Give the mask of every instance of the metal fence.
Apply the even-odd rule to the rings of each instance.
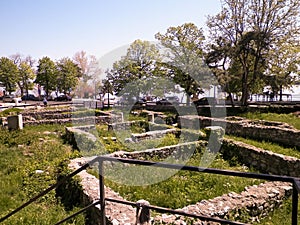
[[[141,208],[146,208],[150,210],[154,210],[158,212],[176,214],[197,219],[225,224],[242,225],[243,223],[221,219],[215,217],[211,217],[193,214],[182,211],[149,205],[140,205],[134,202],[109,198],[105,197],[104,177],[101,175],[104,174],[104,167],[103,165],[105,161],[116,162],[146,166],[152,166],[156,167],[180,170],[185,170],[189,171],[223,175],[228,176],[232,176],[248,178],[261,179],[271,181],[289,182],[293,185],[292,204],[292,225],[297,225],[298,213],[298,200],[300,189],[300,182],[299,178],[293,177],[264,174],[248,173],[217,169],[196,167],[176,164],[172,164],[157,162],[145,161],[130,159],[117,158],[115,157],[99,156],[70,174],[58,182],[28,201],[5,216],[0,218],[0,222],[4,221],[49,192],[79,173],[94,164],[98,162],[99,176],[99,200],[96,201],[70,216],[56,223],[55,225],[61,224],[96,205],[100,205],[100,216],[99,220],[102,225],[106,225],[106,214],[105,206],[107,201],[120,203],[137,207],[137,213]]]

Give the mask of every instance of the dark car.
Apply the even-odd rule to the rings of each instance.
[[[166,99],[164,98],[156,102],[156,105],[172,105],[172,103]]]
[[[29,94],[27,95],[22,96],[21,100],[22,98],[22,101],[26,101],[27,99],[27,101],[31,100],[32,101],[36,101],[40,99],[32,94]]]
[[[72,101],[72,98],[68,95],[65,94],[61,95],[57,96],[59,97],[54,98],[55,101]]]
[[[209,105],[213,106],[217,104],[217,99],[213,97],[204,97],[199,99],[195,101],[192,102],[197,106],[202,105]]]

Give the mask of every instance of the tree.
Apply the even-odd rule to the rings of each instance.
[[[284,40],[288,43],[296,42],[299,34],[299,27],[298,20],[300,0],[289,0],[285,1],[279,0],[224,0],[222,3],[222,9],[220,13],[215,16],[209,18],[207,24],[210,30],[210,39],[212,43],[209,47],[209,51],[207,55],[206,60],[209,66],[214,69],[216,75],[225,77],[226,86],[228,86],[230,81],[237,79],[241,79],[242,105],[247,105],[249,94],[255,90],[259,89],[266,72],[274,61],[271,61],[272,57],[277,57],[272,50],[279,49],[278,44]],[[233,70],[238,67],[240,70]]]
[[[156,66],[156,62],[160,61],[160,56],[159,51],[156,46],[148,41],[136,40],[130,46],[127,50],[127,54],[113,64],[113,68],[106,72],[108,80],[113,80],[112,84],[114,88],[114,91],[118,94],[127,86],[132,82],[139,82],[135,85],[131,85],[127,91],[131,91],[138,98],[140,93],[146,94],[148,90],[145,86],[141,86],[142,84],[141,80],[148,81],[151,79],[154,79],[154,77],[157,73]]]
[[[56,90],[57,84],[57,76],[58,74],[56,66],[54,62],[48,57],[43,57],[43,58],[39,60],[38,64],[37,75],[35,81],[35,83],[37,83],[42,86],[44,86],[45,92],[46,92],[46,96],[49,96],[50,92],[51,91]]]
[[[19,73],[18,68],[13,62],[13,61],[6,57],[1,57],[0,60],[0,82],[5,86],[5,90],[9,92],[10,93],[16,89],[16,83],[18,82],[19,76],[18,77]]]
[[[282,101],[283,87],[290,88],[295,82],[297,78],[297,73],[299,74],[298,70],[300,63],[300,45],[296,43],[290,44],[285,41],[283,43],[277,44],[277,49],[272,49],[272,55],[278,56],[270,58],[270,66],[266,73],[266,84],[272,87],[272,93],[279,93],[279,101]]]
[[[82,74],[82,77],[79,82],[78,87],[78,91],[81,93],[79,90],[88,89],[94,89],[94,94],[96,95],[98,91],[97,86],[100,86],[98,85],[94,85],[101,83],[100,80],[101,69],[99,63],[99,62],[94,55],[88,55],[85,51],[81,51],[74,54],[73,58],[74,62],[78,65],[81,70]]]
[[[79,78],[83,76],[82,75],[80,67],[70,59],[68,58],[62,58],[57,64],[57,88],[60,92],[69,93],[70,93],[70,90],[74,89],[77,85],[79,81]]]
[[[31,66],[25,62],[21,62],[18,69],[19,69],[19,73],[20,79],[18,82],[18,86],[19,86],[21,92],[21,96],[23,96],[25,90],[28,95],[28,90],[33,87],[33,83],[32,82],[35,77],[35,74]]]
[[[32,84],[34,77],[35,79],[35,74],[33,68],[35,61],[30,55],[23,57],[20,53],[16,53],[16,54],[10,56],[10,58],[18,68],[19,70],[19,76],[17,84],[20,90],[21,94],[22,97],[24,93],[24,90],[26,90],[27,95],[28,93],[28,89],[32,87],[33,83]]]
[[[168,28],[166,34],[156,33],[155,38],[159,40],[162,46],[165,48],[167,61],[165,66],[171,68],[171,75],[173,75],[173,80],[182,87],[183,87],[188,95],[188,104],[191,96],[195,99],[197,99],[199,94],[202,93],[204,88],[208,88],[212,82],[211,77],[212,79],[211,73],[206,66],[204,62],[203,51],[205,38],[202,30],[192,23],[186,23],[180,26]]]
[[[74,62],[78,65],[81,70],[82,74],[82,78],[84,82],[88,82],[90,80],[94,80],[94,77],[99,75],[101,73],[101,69],[98,61],[94,55],[86,55],[88,54],[84,51],[80,51],[80,52],[75,53],[73,57]]]

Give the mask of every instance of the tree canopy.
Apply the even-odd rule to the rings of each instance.
[[[82,77],[82,73],[80,67],[70,59],[68,58],[64,58],[57,62],[57,90],[64,93],[68,93],[76,87],[78,83],[80,78]]]
[[[211,83],[212,85],[212,77],[210,72],[205,64],[203,54],[204,42],[205,38],[202,29],[197,27],[194,23],[186,23],[182,25],[175,27],[169,27],[165,34],[158,33],[155,35],[156,39],[160,41],[161,45],[164,47],[165,57],[166,61],[165,66],[169,67],[171,71],[171,74],[175,83],[179,84],[185,90],[188,95],[188,101],[191,95],[195,99],[197,99],[199,94],[202,93],[204,88],[208,88]]]
[[[16,83],[18,82],[19,78],[19,73],[17,65],[13,64],[15,63],[10,59],[6,57],[1,57],[0,60],[0,81],[5,88],[9,93],[16,90]]]
[[[289,0],[285,1],[279,0],[223,0],[221,12],[214,16],[209,17],[207,24],[210,32],[210,39],[211,41],[206,59],[207,64],[213,69],[219,80],[224,86],[226,91],[230,92],[232,87],[236,91],[242,91],[242,104],[246,106],[250,94],[266,84],[261,82],[265,80],[266,72],[277,63],[271,58],[278,57],[282,48],[280,48],[283,42],[290,46],[299,42],[299,14],[300,0]],[[291,56],[290,53],[284,55]],[[277,76],[277,74],[272,75]]]
[[[184,89],[187,96],[187,103],[191,99],[196,100],[200,93],[214,85],[221,85],[224,91],[228,93],[229,97],[233,102],[232,94],[241,95],[241,103],[246,107],[251,94],[261,93],[266,86],[270,87],[273,93],[279,93],[282,101],[282,90],[291,86],[300,80],[299,69],[300,65],[300,20],[300,0],[221,0],[221,11],[215,15],[208,17],[207,26],[209,33],[208,38],[205,38],[203,30],[192,23],[185,23],[181,25],[169,27],[165,33],[158,33],[154,35],[160,44],[154,44],[148,41],[136,40],[128,47],[126,55],[114,62],[112,69],[106,71],[107,81],[112,85],[114,93],[129,92],[137,97],[141,94],[148,95],[164,96],[166,93],[175,92],[178,86]],[[30,56],[24,57],[19,53],[0,59],[0,82],[10,92],[16,90],[17,84],[23,95],[24,90],[28,90],[32,81],[44,87],[47,95],[54,90],[58,90],[62,92],[77,91],[78,96],[90,96],[91,92],[97,95],[101,86],[101,69],[95,56],[89,55],[83,50],[74,54],[73,59],[65,58],[54,62],[48,57],[39,58],[36,72],[34,68],[35,60]]]
[[[97,76],[101,73],[101,69],[98,61],[95,55],[86,55],[88,54],[84,51],[78,51],[80,52],[76,52],[73,57],[73,61],[77,64],[81,71],[82,75],[82,77],[81,77],[83,82],[86,83],[91,80],[94,81]]]
[[[19,53],[18,53],[11,55],[10,58],[13,62],[18,68],[19,72],[18,74],[17,85],[20,90],[21,97],[22,96],[23,96],[25,90],[27,94],[29,92],[27,91],[33,87],[33,81],[35,77],[35,72],[33,68],[35,61],[30,55],[29,55],[25,57]]]
[[[35,81],[35,83],[37,83],[42,86],[44,86],[45,91],[47,96],[49,96],[50,92],[51,91],[56,90],[57,84],[57,69],[54,61],[53,61],[48,57],[43,57],[43,58],[39,60],[38,64],[37,75]]]
[[[106,71],[108,80],[111,80],[114,88],[114,91],[118,94],[127,86],[132,82],[139,82],[135,84],[137,85],[132,85],[130,89],[130,93],[135,93],[134,95],[138,97],[140,93],[146,94],[147,90],[150,88],[143,85],[150,84],[149,80],[154,78],[157,74],[156,67],[156,63],[161,60],[161,55],[160,57],[159,51],[156,46],[148,41],[136,40],[131,44],[127,50],[127,54],[113,64],[113,69]]]
[[[35,74],[32,68],[29,64],[25,62],[21,62],[19,66],[19,74],[20,78],[18,82],[17,82],[21,92],[21,96],[23,96],[25,90],[27,94],[28,92],[28,90],[32,88],[33,84],[32,82],[35,77]]]

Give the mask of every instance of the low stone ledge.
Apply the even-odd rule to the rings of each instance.
[[[246,187],[244,191],[239,194],[233,192],[208,200],[203,200],[197,203],[177,210],[189,213],[218,218],[236,220],[243,215],[239,213],[243,211],[248,214],[248,222],[259,222],[260,219],[265,217],[282,203],[282,201],[292,195],[292,186],[290,183],[280,182],[268,182],[257,185]],[[154,221],[166,224],[183,224],[180,222],[184,221],[184,217],[179,217],[175,215],[166,216],[164,213],[163,215],[154,217]],[[206,224],[199,220],[193,223],[201,225]]]
[[[138,142],[142,140],[156,138],[160,138],[167,134],[174,134],[178,131],[177,130],[173,128],[174,129],[159,130],[153,131],[149,131],[144,133],[138,134],[132,134],[131,137],[134,142]]]
[[[234,135],[259,140],[265,140],[270,141],[281,144],[286,146],[290,146],[295,147],[300,149],[300,141],[299,143],[300,135],[300,131],[289,125],[285,123],[278,122],[262,121],[264,120],[257,121],[249,120],[244,118],[242,119],[238,117],[222,118],[214,118],[199,116],[192,116],[179,116],[180,127],[188,127],[192,129],[204,128],[208,126],[220,126],[226,129],[225,130],[226,134]]]
[[[237,157],[238,161],[250,167],[253,167],[264,173],[269,173],[279,175],[291,176],[296,177],[300,177],[300,159],[293,157],[280,154],[276,153],[253,146],[245,143],[224,138],[223,141],[221,151],[223,153],[223,157],[228,158]]]
[[[205,141],[194,141],[196,142],[191,142],[183,143],[176,145],[161,147],[160,148],[146,149],[148,150],[130,152],[120,151],[109,154],[108,156],[113,157],[132,159],[144,160],[148,158],[158,157],[162,159],[164,159],[172,155],[172,156],[180,158],[181,157],[188,157],[184,154],[192,154],[196,149],[197,145],[201,145],[204,146],[208,143]],[[187,152],[181,150],[185,148],[185,147],[190,147],[195,149]]]

